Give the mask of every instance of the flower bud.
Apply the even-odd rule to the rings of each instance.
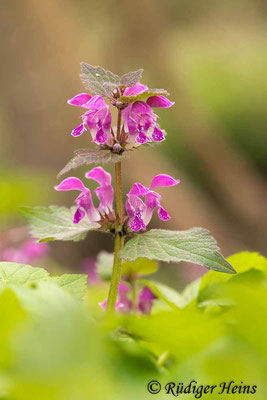
[[[112,92],[112,94],[115,99],[120,97],[120,93],[118,89],[119,88],[115,88]]]
[[[115,143],[113,147],[113,152],[118,153],[120,153],[121,149],[121,145],[119,143]]]

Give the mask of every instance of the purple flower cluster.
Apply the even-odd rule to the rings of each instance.
[[[148,90],[148,86],[138,83],[133,86],[119,89],[124,99],[129,99],[129,102],[121,102],[123,122],[123,140],[120,144],[125,146],[128,143],[134,143],[143,144],[149,142],[162,142],[165,138],[164,133],[157,123],[158,116],[153,112],[152,108],[168,108],[175,104],[162,95],[148,95],[148,99],[145,94]],[[81,107],[87,110],[82,116],[82,123],[72,130],[72,136],[79,136],[89,128],[92,137],[92,141],[99,145],[105,145],[111,148],[116,142],[113,130],[111,124],[112,122],[111,113],[108,105],[101,96],[97,95],[92,97],[88,94],[82,93],[68,100],[68,104]],[[142,96],[147,99],[144,101],[141,100]]]
[[[96,208],[93,202],[91,191],[85,186],[81,180],[75,177],[69,177],[62,181],[59,185],[54,188],[58,191],[62,191],[77,190],[81,192],[76,199],[75,203],[77,207],[73,221],[76,225],[86,216],[93,227],[98,228],[101,226],[101,221],[108,218],[110,222],[114,222],[115,216],[113,206],[114,192],[111,183],[111,175],[105,171],[102,167],[96,167],[86,173],[85,177],[95,181],[100,185],[95,189],[95,193],[99,200],[99,206]],[[147,187],[138,182],[134,183],[131,189],[127,195],[126,209],[129,219],[129,226],[132,231],[136,231],[145,230],[152,217],[154,209],[158,208],[158,215],[160,219],[166,221],[170,219],[168,212],[161,206],[162,197],[152,189],[160,187],[168,187],[176,185],[181,181],[175,179],[168,175],[161,174],[155,176],[152,181],[150,187]],[[141,197],[145,198],[142,201]]]

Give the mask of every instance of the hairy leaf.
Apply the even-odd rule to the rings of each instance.
[[[132,71],[125,74],[120,78],[120,84],[124,86],[129,87],[133,86],[137,83],[140,82],[142,76],[143,70],[144,69],[139,69],[136,71]]]
[[[86,292],[87,286],[87,275],[83,274],[64,274],[64,275],[53,277],[52,279],[56,284],[69,292],[76,298],[79,300],[83,300],[84,297]]]
[[[220,272],[235,273],[233,268],[223,257],[219,252],[215,239],[208,235],[208,231],[201,228],[194,228],[184,231],[170,231],[158,229],[152,230],[137,236],[127,242],[124,248],[120,253],[123,260],[128,260],[133,261],[139,257],[143,257],[169,262],[178,262],[182,261],[194,263]]]
[[[34,267],[24,264],[9,262],[0,262],[0,281],[6,284],[13,284],[23,286],[28,286],[32,284],[36,284],[36,283],[49,280],[49,274],[46,270],[42,268]]]
[[[81,75],[81,79],[84,85],[89,91],[90,95],[99,95],[105,98],[110,98],[112,94],[112,90],[114,89],[113,85],[104,85],[107,83],[118,85],[120,82],[120,76],[116,75],[109,71],[104,70],[101,66],[93,66],[89,64],[82,62],[81,67],[82,72]]]
[[[53,206],[48,207],[24,207],[20,209],[30,224],[30,232],[32,236],[40,241],[60,240],[65,241],[69,240],[76,241],[83,240],[90,229],[92,229],[96,226],[91,226],[89,220],[85,218],[77,224],[73,224],[73,216],[75,212],[75,207],[69,209],[65,207]]]
[[[109,150],[103,150],[85,149],[75,150],[75,155],[59,173],[58,176],[59,177],[68,172],[72,169],[74,169],[83,165],[98,164],[105,164],[110,162],[115,163],[121,161],[126,155],[121,155],[114,153]]]

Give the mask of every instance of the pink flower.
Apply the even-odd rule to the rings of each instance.
[[[167,108],[175,104],[162,95],[152,95],[145,102],[139,100],[129,104],[123,111],[124,127],[129,134],[131,140],[135,140],[136,142],[141,144],[152,141],[159,142],[165,140],[164,133],[157,124],[157,120],[158,116],[153,112],[152,107],[161,108]],[[149,89],[147,86],[137,83],[135,86],[126,88],[123,94],[124,97],[129,97],[140,96]]]
[[[119,284],[118,290],[118,294],[115,309],[126,313],[130,311],[132,307],[132,302],[128,299],[127,295],[130,290],[131,290],[129,286],[121,282]],[[99,303],[100,307],[104,310],[106,310],[107,303],[107,299],[106,299],[101,303]]]
[[[21,247],[17,248],[9,247],[4,250],[1,256],[2,260],[4,261],[22,263],[30,263],[35,260],[47,256],[49,252],[49,248],[47,243],[41,243],[35,242],[31,239],[23,243]]]
[[[124,283],[120,282],[118,290],[118,294],[115,309],[119,311],[124,313],[128,313],[132,311],[133,307],[133,302],[127,297],[131,291],[130,286]],[[142,314],[150,314],[153,303],[153,299],[154,301],[157,297],[153,293],[148,287],[144,287],[140,292],[138,296],[137,305],[137,310]],[[103,302],[99,303],[100,307],[104,310],[106,310],[107,304],[107,298]]]
[[[87,274],[88,278],[87,282],[89,283],[87,284],[93,285],[97,284],[101,282],[100,276],[98,275],[97,268],[97,261],[96,257],[87,257],[83,262],[81,266],[81,271],[86,274]]]
[[[138,308],[139,312],[144,314],[148,314],[152,311],[151,310],[153,303],[153,299],[154,301],[157,297],[154,294],[148,287],[144,287],[139,294],[138,301]]]
[[[154,209],[158,207],[158,215],[160,219],[166,221],[170,219],[170,217],[166,210],[161,206],[161,196],[156,192],[152,189],[159,187],[167,187],[176,185],[180,183],[180,181],[175,179],[168,175],[162,174],[154,176],[151,184],[149,188],[144,186],[140,183],[134,183],[130,191],[127,195],[126,208],[129,218],[129,224],[130,228],[134,231],[145,230],[152,217]],[[143,200],[139,197],[144,197],[144,202]]]
[[[77,190],[81,192],[79,196],[76,198],[75,202],[77,209],[75,213],[73,222],[76,224],[80,222],[80,220],[87,216],[89,220],[94,227],[98,227],[100,226],[98,222],[101,218],[102,214],[108,213],[113,210],[113,204],[114,192],[111,183],[111,175],[107,173],[101,166],[93,169],[85,174],[86,178],[96,181],[100,186],[95,189],[95,193],[100,201],[98,208],[94,206],[90,189],[86,188],[80,179],[73,177],[66,178],[59,185],[55,187],[55,190],[62,191]]]
[[[68,100],[68,104],[82,107],[88,110],[82,115],[82,119],[83,123],[79,125],[73,130],[71,134],[76,137],[76,136],[80,136],[83,132],[87,130],[86,127],[88,127],[90,131],[93,140],[91,141],[100,144],[106,144],[112,145],[111,128],[111,115],[109,107],[105,102],[101,96],[96,96],[92,97],[88,94],[84,93],[81,93],[72,98],[73,99]]]

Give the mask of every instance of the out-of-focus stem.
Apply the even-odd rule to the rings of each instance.
[[[109,291],[107,306],[107,312],[109,315],[114,313],[115,309],[118,291],[119,281],[120,283],[121,269],[121,260],[119,256],[119,253],[123,246],[124,238],[119,232],[115,234],[114,250],[113,269],[111,281]]]

